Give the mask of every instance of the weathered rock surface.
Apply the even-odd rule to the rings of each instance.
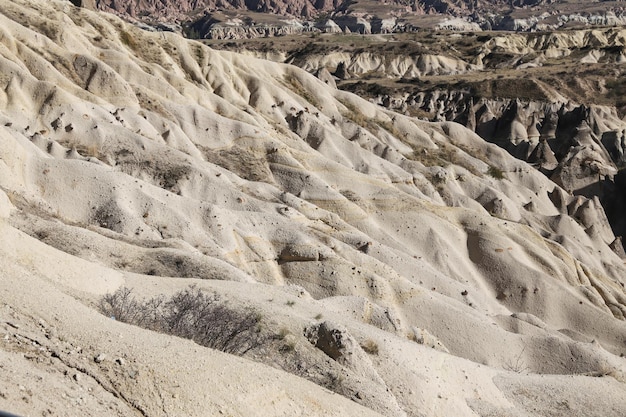
[[[428,93],[410,96],[407,100],[381,100],[381,104],[389,103],[388,107],[406,110],[411,107],[418,108],[432,115],[433,120],[454,120],[466,125],[486,140],[497,144],[518,158],[533,164],[567,191],[591,197],[598,196],[604,205],[612,205],[621,193],[612,192],[618,168],[625,166],[623,157],[626,147],[623,138],[626,122],[619,117],[615,109],[601,106],[586,106],[569,103],[521,102],[517,100],[480,100],[475,104],[470,94],[455,92]],[[626,234],[626,229],[620,227],[622,215],[611,209],[611,222],[617,235]]]
[[[188,37],[193,38],[222,40],[227,39],[244,39],[293,35],[311,32],[318,34],[323,33],[332,33],[381,34],[401,31],[412,30],[406,23],[394,17],[386,18],[381,18],[377,16],[365,18],[360,16],[346,15],[337,15],[332,19],[326,19],[319,21],[298,20],[293,18],[286,20],[276,19],[270,23],[259,23],[252,21],[252,17],[243,21],[238,17],[222,17],[220,13],[210,13],[189,23],[185,31]]]
[[[211,17],[206,20],[198,20],[192,23],[186,30],[193,38],[225,40],[223,39],[246,39],[262,37],[271,37],[302,34],[308,32],[317,32],[316,28],[309,24],[303,24],[296,20],[285,21],[272,24],[256,24],[250,25],[245,23],[238,19],[229,19],[222,22]]]
[[[148,15],[155,20],[166,20],[187,19],[194,12],[202,10],[239,9],[263,13],[269,13],[286,16],[310,17],[320,12],[331,10],[338,5],[333,2],[301,0],[275,1],[256,0],[243,2],[238,0],[202,0],[198,1],[150,0],[95,0],[99,10],[121,14],[136,18]]]
[[[590,67],[599,62],[606,66],[620,62],[625,36],[622,29],[587,30],[531,35],[513,34],[477,37],[486,41],[475,49],[480,52],[471,61],[458,52],[441,55],[421,54],[409,49],[405,54],[387,54],[373,47],[371,52],[356,51],[326,52],[310,48],[312,52],[302,51],[284,56],[291,62],[313,73],[326,69],[343,82],[342,87],[371,96],[373,101],[387,108],[435,121],[455,121],[465,125],[483,138],[504,148],[516,157],[535,164],[540,170],[569,191],[590,197],[598,196],[602,202],[611,205],[616,193],[606,191],[614,188],[610,184],[624,162],[626,124],[622,117],[623,107],[591,104],[583,105],[574,103],[608,101],[619,92],[620,85],[613,77],[619,77],[621,69],[617,68],[608,73],[601,67]],[[571,60],[572,65],[588,65],[588,79],[580,79],[574,84],[564,80],[559,86],[535,77],[516,79],[499,76],[463,86],[463,75],[487,71],[500,71],[515,67],[522,76],[527,69],[550,65],[554,58]],[[358,80],[380,78],[383,85],[388,78],[406,80],[392,88],[396,93],[382,94],[376,92],[384,89],[375,83]],[[452,85],[429,88],[427,83],[446,75]],[[610,209],[612,224],[621,224],[621,215]],[[601,56],[600,61],[589,64],[586,59],[592,55]],[[620,235],[626,233],[626,229],[614,226],[615,232]],[[351,85],[342,81],[354,80]],[[594,55],[593,51],[605,51]],[[518,93],[520,98],[511,98]]]
[[[314,54],[297,57],[289,62],[313,73],[323,67],[332,73],[337,72],[339,65],[343,64],[344,75],[338,78],[344,79],[359,78],[365,75],[372,76],[380,75],[384,77],[397,78],[413,78],[428,75],[440,75],[463,74],[478,70],[476,66],[464,61],[439,55],[423,54],[413,57],[403,56],[381,55],[365,51],[356,53],[338,52],[319,55]]]
[[[24,415],[63,414],[70,408],[86,415],[319,415],[456,415],[547,415],[566,406],[567,416],[624,415],[626,304],[624,261],[611,249],[616,239],[597,200],[575,196],[530,166],[456,122],[429,123],[388,110],[331,86],[296,67],[215,50],[172,33],[144,32],[114,17],[75,7],[68,2],[17,0],[0,3],[0,279],[0,408]],[[127,285],[140,297],[170,295],[190,285],[224,298],[235,309],[255,309],[266,341],[241,359],[174,337],[118,322],[96,311],[101,295]],[[579,127],[581,143],[591,146],[596,139]],[[315,345],[305,335],[305,329],[318,329]],[[334,345],[342,355],[330,357]]]
[[[465,31],[495,30],[518,31],[544,31],[567,27],[594,26],[622,26],[626,21],[623,9],[618,2],[603,2],[599,5],[588,4],[575,0],[565,1],[561,8],[551,2],[537,1],[504,2],[427,0],[413,2],[409,5],[402,1],[385,2],[382,7],[378,0],[350,1],[352,2],[297,0],[265,1],[217,0],[183,1],[161,0],[72,0],[75,5],[110,12],[134,21],[148,28],[155,27],[159,30],[181,30],[181,23],[188,37],[210,39],[246,39],[260,37],[282,36],[297,33],[299,27],[316,28],[325,33],[336,33],[339,28],[342,32],[366,34],[394,33],[418,30],[424,26],[442,30]],[[276,16],[303,19],[292,24],[281,21]],[[418,17],[428,15],[429,19],[422,22]],[[314,18],[331,17],[316,23]],[[227,20],[220,17],[224,12],[228,15]]]

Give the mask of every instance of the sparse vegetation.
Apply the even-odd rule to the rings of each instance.
[[[296,345],[295,341],[291,340],[290,340],[288,341],[287,341],[279,347],[279,351],[282,353],[288,353],[293,352],[295,351]]]
[[[523,355],[526,349],[525,345],[516,357],[507,361],[504,365],[504,369],[518,373],[522,373],[528,371],[529,369],[525,364],[523,357]]]
[[[95,144],[84,144],[79,142],[75,140],[59,140],[58,143],[63,146],[69,149],[75,149],[78,154],[84,157],[94,157],[100,159],[104,159],[104,157],[100,150],[99,146]]]
[[[137,49],[137,43],[133,37],[130,33],[124,30],[121,30],[119,35],[120,37],[121,42],[126,46],[134,50]]]
[[[336,393],[340,395],[344,395],[345,387],[344,388],[345,382],[345,378],[342,374],[336,373],[330,373],[328,376],[328,379],[324,384],[327,388]]]
[[[166,163],[162,161],[151,160],[138,163],[134,161],[125,161],[123,160],[118,162],[118,166],[121,171],[130,174],[139,169],[152,174],[154,184],[173,193],[180,193],[180,182],[184,180],[189,180],[194,172],[191,166],[179,163]]]
[[[100,302],[100,309],[102,313],[116,320],[164,333],[192,340],[201,345],[229,353],[242,355],[260,346],[266,338],[261,328],[261,315],[253,309],[232,307],[218,295],[204,292],[193,285],[174,294],[168,299],[161,296],[148,299],[139,299],[134,296],[131,289],[123,287],[111,294],[105,295]]]
[[[284,340],[288,334],[290,334],[289,330],[286,328],[284,327],[280,329],[280,330],[275,336],[274,338],[278,340]]]
[[[380,127],[384,129],[397,138],[402,138],[404,135],[394,126],[392,122],[387,121],[383,121],[377,120],[376,122]]]
[[[409,143],[413,150],[411,154],[406,156],[410,159],[421,162],[425,166],[429,167],[434,166],[445,166],[459,163],[459,161],[456,148],[450,145],[443,143],[437,148],[428,148]]]
[[[285,80],[292,91],[300,96],[307,102],[318,108],[320,107],[318,100],[304,87],[300,81],[295,75],[290,73],[285,76]]]
[[[354,123],[366,129],[375,133],[381,128],[398,138],[403,138],[404,135],[395,127],[391,121],[387,120],[372,119],[365,116],[358,108],[348,101],[339,99],[339,101],[346,107],[348,111],[342,113],[343,116]]]
[[[501,180],[505,178],[504,173],[501,169],[492,165],[490,165],[487,171],[487,174],[496,179]]]
[[[367,353],[373,355],[378,355],[379,351],[379,349],[378,344],[374,341],[370,339],[368,339],[361,344],[361,348]]]
[[[278,347],[278,351],[284,354],[285,353],[294,352],[296,347],[296,341],[291,333],[286,327],[282,327],[272,338],[282,343]]]
[[[360,111],[360,110],[353,105],[349,101],[339,99],[338,101],[347,108],[348,112],[343,112],[342,115],[361,127],[368,129],[372,129],[376,127],[371,122],[371,121],[366,118]]]
[[[453,415],[474,412],[490,414],[619,414],[624,384],[622,334],[626,272],[620,240],[611,234],[599,203],[568,191],[583,186],[577,194],[619,191],[619,179],[587,143],[624,158],[624,128],[611,109],[578,108],[558,86],[523,81],[555,70],[541,65],[569,52],[558,36],[547,56],[522,56],[526,68],[499,68],[491,74],[481,52],[462,63],[454,59],[476,47],[478,35],[447,31],[407,34],[312,36],[311,40],[328,43],[309,70],[351,59],[350,54],[329,39],[345,39],[355,53],[381,52],[382,58],[361,56],[327,83],[341,84],[368,77],[363,84],[375,97],[371,102],[329,87],[302,71],[245,56],[215,52],[173,33],[153,32],[59,2],[37,2],[37,13],[25,9],[32,2],[17,0],[3,6],[4,82],[0,220],[4,229],[1,348],[8,383],[0,389],[3,405],[37,414],[64,414],[72,405],[83,414],[153,414],[244,413],[260,415],[316,414]],[[134,272],[133,289],[122,288],[93,302],[77,289],[107,269]],[[527,94],[553,96],[544,106],[521,101],[507,113],[506,102],[472,98],[515,93],[526,84]],[[53,43],[30,23],[45,18],[56,25],[57,41]],[[581,151],[568,166],[552,163],[573,142]],[[606,87],[625,94],[603,74],[605,84],[578,84],[581,94]],[[516,164],[499,144],[518,155],[533,154],[532,165]],[[273,47],[269,42],[267,58],[298,60]],[[577,89],[571,67],[563,71],[562,84]],[[109,167],[77,155],[102,152]],[[625,69],[613,59],[611,73],[617,83]],[[437,123],[424,123],[406,116],[422,112]],[[406,78],[405,85],[384,76],[392,70]],[[562,185],[555,190],[535,167]],[[515,48],[526,50],[522,35],[515,34]],[[577,175],[591,167],[592,183]],[[397,19],[407,30],[426,29]],[[202,346],[247,357],[240,360]],[[494,133],[494,140],[485,142],[477,135]],[[9,20],[24,8],[19,25]],[[549,377],[513,373],[548,372]],[[71,312],[85,311],[74,324]],[[315,98],[324,109],[311,109]],[[404,54],[398,62],[384,60]],[[606,54],[623,54],[617,47]]]
[[[613,100],[615,105],[619,108],[626,106],[626,81],[622,78],[617,79],[610,79],[606,81],[606,88],[608,91],[608,97]]]

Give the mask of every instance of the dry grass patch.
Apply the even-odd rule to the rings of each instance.
[[[361,344],[361,348],[367,353],[373,355],[378,355],[379,351],[379,347],[377,343],[374,341],[370,339],[368,339]]]
[[[414,151],[406,157],[412,160],[417,161],[428,167],[437,166],[446,166],[452,164],[459,164],[458,150],[452,146],[444,143],[435,149],[409,144]]]
[[[321,107],[319,101],[306,89],[298,78],[294,74],[288,73],[284,79],[287,84],[287,87],[300,96],[307,102],[318,108]]]
[[[84,157],[93,157],[104,161],[104,156],[100,148],[97,144],[84,144],[79,142],[75,140],[59,140],[58,143],[64,147],[70,149],[75,149],[77,153]]]
[[[386,120],[374,119],[366,117],[359,109],[348,101],[339,99],[339,101],[348,111],[342,112],[342,116],[367,130],[376,132],[380,129],[383,129],[396,137],[401,139],[404,135],[395,127],[391,121]]]

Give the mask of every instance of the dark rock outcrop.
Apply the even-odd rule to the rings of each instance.
[[[77,7],[81,7],[86,8],[92,10],[96,10],[97,6],[96,4],[96,0],[70,0],[72,4],[73,4]]]

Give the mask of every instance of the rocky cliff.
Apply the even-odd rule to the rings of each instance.
[[[195,13],[207,10],[213,11],[220,10],[248,10],[261,13],[268,13],[286,16],[296,16],[306,18],[314,16],[321,12],[330,11],[337,7],[337,1],[321,1],[299,0],[274,1],[256,0],[251,1],[231,0],[201,0],[185,1],[163,0],[95,0],[99,10],[111,12],[132,17],[138,19],[148,15],[152,19],[165,21],[174,20],[187,20]]]
[[[529,0],[523,1],[428,0],[407,3],[402,1],[381,2],[377,0],[339,1],[284,0],[280,1],[203,0],[185,1],[159,0],[93,0],[85,1],[75,0],[74,5],[107,11],[132,20],[152,24],[192,24],[194,30],[186,33],[197,38],[218,39],[241,39],[262,36],[278,36],[294,32],[277,31],[272,29],[279,21],[276,16],[303,19],[300,23],[314,26],[314,19],[331,18],[343,30],[360,33],[382,33],[410,31],[426,28],[466,31],[472,30],[543,31],[567,27],[594,26],[622,26],[626,21],[623,6],[619,1],[597,2],[585,2],[578,0],[570,0],[558,2]],[[231,19],[241,19],[241,12],[247,15],[244,25],[215,27],[219,31],[209,30],[211,23],[219,13],[229,13]],[[270,26],[269,30],[259,32],[258,24]],[[420,16],[429,16],[426,20]],[[433,20],[433,16],[441,17]]]

